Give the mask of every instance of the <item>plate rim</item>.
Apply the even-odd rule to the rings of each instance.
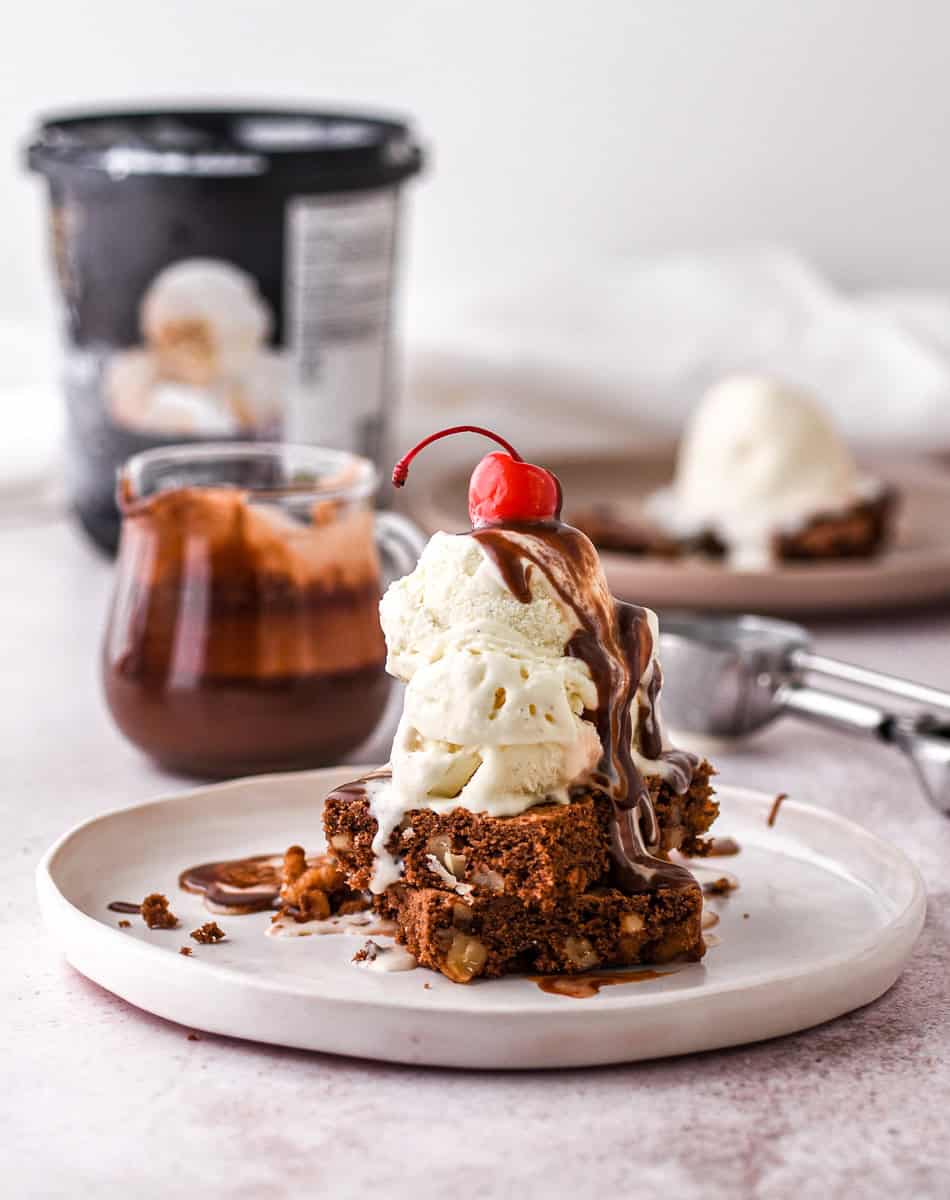
[[[169,972],[194,971],[193,963],[181,962],[164,947],[124,936],[120,931],[77,907],[60,889],[53,874],[56,860],[76,837],[96,825],[130,813],[159,809],[166,804],[192,801],[205,794],[247,789],[293,777],[318,777],[349,769],[341,766],[247,777],[165,793],[132,805],[118,806],[80,821],[57,838],[45,852],[35,870],[36,888],[45,925],[62,952],[68,955],[59,921],[72,923],[103,948],[120,946]],[[848,818],[806,802],[787,799],[782,809],[806,819],[829,823],[900,869],[911,882],[909,897],[901,910],[889,915],[885,924],[841,953],[782,970],[771,969],[739,980],[726,979],[704,985],[702,995],[710,1000],[812,977],[817,972],[842,970],[872,952],[880,955],[909,936],[911,950],[923,925],[927,907],[925,883],[918,867],[904,850]],[[552,1013],[550,998],[541,995],[497,1005],[482,1011],[420,996],[400,998],[395,1006],[391,998],[351,997],[346,1003],[365,1012],[398,1010],[465,1017],[469,1020],[530,1017]],[[593,1011],[580,1005],[566,1010],[590,1022],[597,1011],[605,1013],[662,1005],[669,1012],[698,1001],[694,989],[671,992],[613,992]],[[239,969],[202,961],[201,969],[224,981],[264,994],[305,996],[328,1003],[339,1003],[339,998],[323,991],[312,981],[296,988],[283,979],[278,983],[245,975]],[[774,795],[753,788],[722,785],[716,794],[759,805],[765,810],[774,800]],[[478,987],[489,987],[492,981],[483,981]]]

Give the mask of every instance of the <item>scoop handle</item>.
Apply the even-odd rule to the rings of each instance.
[[[871,737],[899,749],[910,761],[926,795],[934,807],[945,815],[950,816],[950,723],[943,724],[928,713],[922,716],[901,716],[888,712],[868,703],[795,682],[788,682],[779,689],[776,699],[784,711],[837,731]]]
[[[790,652],[789,658],[792,666],[798,670],[811,672],[928,706],[950,711],[950,692],[817,654],[803,648],[796,648]]]
[[[426,544],[425,536],[413,522],[398,514],[384,511],[375,513],[375,535],[382,561],[384,583],[388,585],[392,581],[412,571]]]
[[[887,740],[886,730],[893,716],[874,705],[803,684],[790,682],[780,688],[776,698],[785,711],[838,731],[869,736]]]

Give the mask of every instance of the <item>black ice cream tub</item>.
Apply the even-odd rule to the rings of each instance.
[[[69,495],[87,531],[107,549],[116,546],[119,521],[113,498],[115,471],[130,455],[154,446],[202,440],[287,438],[356,452],[381,461],[391,400],[391,333],[401,184],[422,169],[422,151],[406,121],[352,113],[248,108],[50,116],[43,120],[28,151],[29,166],[49,181],[51,246],[65,324]]]

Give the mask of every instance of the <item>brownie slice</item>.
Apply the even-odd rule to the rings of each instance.
[[[667,963],[674,960],[697,961],[706,952],[702,934],[702,894],[698,885],[682,887],[660,885],[655,891],[628,896],[614,888],[596,888],[572,897],[549,912],[529,907],[508,896],[459,898],[445,891],[396,884],[375,900],[380,913],[396,922],[398,938],[423,966],[438,970],[455,982],[466,983],[479,976],[492,977],[523,971],[576,974],[596,967]]]
[[[843,511],[817,514],[799,529],[789,532],[776,532],[772,538],[772,552],[776,561],[800,562],[873,556],[889,539],[897,502],[896,490],[884,486],[877,495],[858,501]],[[714,532],[706,531],[687,538],[677,538],[646,518],[609,505],[599,505],[571,514],[571,521],[601,549],[623,552],[637,557],[651,556],[670,559],[693,555],[720,560],[726,556],[728,548]]]
[[[607,504],[600,504],[570,513],[570,522],[586,534],[599,549],[624,553],[637,557],[655,557],[667,559],[678,559],[692,554],[721,560],[726,555],[726,546],[709,530],[688,537],[679,537],[666,531],[644,515]]]
[[[680,795],[665,781],[656,776],[646,779],[656,813],[660,830],[660,852],[664,857],[672,850],[677,850],[690,857],[701,857],[708,853],[709,845],[704,836],[718,816],[719,808],[710,779],[717,773],[708,760],[702,758],[697,765],[688,790]]]
[[[461,896],[517,898],[523,905],[548,910],[584,892],[607,874],[612,804],[603,793],[593,791],[577,796],[568,805],[540,804],[514,817],[496,817],[459,808],[443,814],[427,809],[411,810],[390,838],[386,849],[404,862],[403,882],[413,887],[437,889]],[[686,795],[678,795],[659,777],[648,779],[660,826],[662,852],[677,848],[692,857],[704,853],[703,836],[719,812],[709,781],[714,769],[703,760]],[[327,798],[324,809],[324,826],[330,851],[338,859],[349,887],[359,891],[369,887],[374,865],[372,842],[378,828],[365,798],[336,793]]]
[[[869,557],[877,552],[889,537],[896,506],[896,491],[892,488],[885,488],[875,497],[858,502],[839,514],[818,514],[802,528],[794,532],[776,534],[773,543],[775,556],[784,561],[805,561],[857,557]]]

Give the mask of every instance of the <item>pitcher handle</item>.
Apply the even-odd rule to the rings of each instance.
[[[426,538],[417,525],[402,515],[390,512],[378,512],[375,516],[375,534],[383,564],[383,576],[386,584],[412,571],[426,544]]]

